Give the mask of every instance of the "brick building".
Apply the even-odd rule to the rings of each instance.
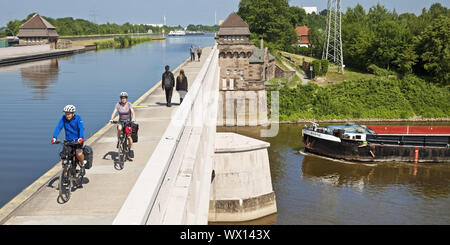
[[[298,39],[297,45],[301,47],[309,47],[310,45],[310,41],[309,34],[310,28],[309,28],[306,26],[297,26],[295,29]]]
[[[248,24],[236,13],[232,13],[227,18],[220,26],[218,43],[219,55],[220,77],[220,100],[223,102],[222,115],[219,115],[218,125],[225,125],[229,126],[260,125],[267,123],[267,99],[264,82],[275,77],[275,58],[269,53],[262,40],[259,48],[250,41],[250,32]]]
[[[219,57],[219,62],[221,69],[221,90],[258,90],[265,89],[264,82],[274,77],[275,69],[275,58],[269,54],[268,49],[263,47],[263,40],[260,47],[256,47],[250,40],[250,33],[248,25],[236,13],[232,13],[223,23],[220,27],[219,34],[218,47],[220,52]]]

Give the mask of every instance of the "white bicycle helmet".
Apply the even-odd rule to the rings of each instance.
[[[127,97],[128,99],[128,94],[125,92],[121,92],[120,95],[120,97]]]
[[[73,105],[66,105],[63,110],[65,112],[69,112],[74,113],[76,111],[76,107]]]

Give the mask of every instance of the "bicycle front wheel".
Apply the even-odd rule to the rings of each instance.
[[[60,175],[59,184],[59,198],[61,199],[62,203],[69,201],[71,194],[71,190],[70,171],[67,167],[64,167]]]

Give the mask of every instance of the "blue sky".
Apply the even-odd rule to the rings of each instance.
[[[22,19],[32,12],[37,12],[42,15],[57,18],[70,16],[76,18],[81,18],[90,20],[94,20],[94,12],[96,23],[104,23],[108,22],[121,24],[126,22],[135,23],[162,23],[162,16],[165,15],[167,20],[168,25],[206,24],[209,25],[214,24],[215,18],[214,13],[217,12],[217,21],[225,18],[233,11],[237,11],[240,0],[125,0],[52,0],[5,0],[0,9],[0,26],[4,26],[12,18]],[[433,3],[438,2],[447,7],[450,7],[450,0],[342,0],[343,8],[352,7],[360,3],[367,9],[379,2],[391,10],[395,8],[399,13],[408,12],[419,14],[424,7],[428,8]],[[326,8],[327,0],[290,0],[290,5],[305,6],[317,6],[319,11]]]

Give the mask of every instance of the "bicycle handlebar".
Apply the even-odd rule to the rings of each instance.
[[[62,143],[66,145],[80,145],[82,144],[77,141],[76,140],[69,142],[66,141],[62,142],[58,140],[53,143],[54,144],[60,144]]]
[[[131,123],[136,121],[109,121],[113,124],[126,123]]]

